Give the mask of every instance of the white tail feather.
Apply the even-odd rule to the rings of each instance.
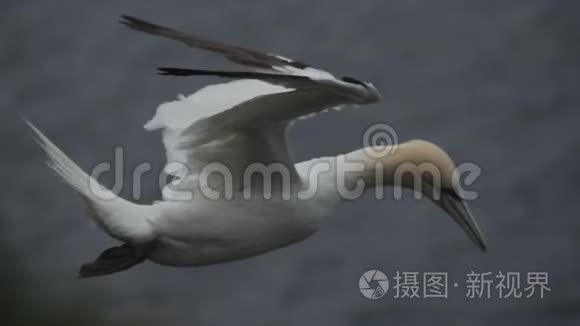
[[[82,195],[89,209],[89,214],[96,223],[109,235],[124,242],[150,242],[155,236],[150,221],[154,212],[153,206],[147,205],[137,205],[121,198],[101,185],[84,171],[68,157],[39,130],[30,122],[25,119],[26,124],[35,132],[37,142],[45,152],[48,158],[47,165],[53,170],[69,185]]]

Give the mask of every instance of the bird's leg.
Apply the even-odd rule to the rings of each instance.
[[[79,274],[80,278],[85,278],[106,275],[122,271],[130,268],[133,266],[143,262],[151,251],[153,247],[153,244],[137,245],[126,243],[118,247],[113,247],[106,250],[93,262],[84,264],[81,266]]]

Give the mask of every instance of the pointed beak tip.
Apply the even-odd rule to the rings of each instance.
[[[480,248],[484,254],[487,254],[488,252],[487,246],[486,245],[482,245]]]
[[[485,254],[489,253],[488,252],[488,249],[486,241],[482,238],[481,238],[476,241],[476,246]]]
[[[466,202],[460,199],[460,197],[451,193],[447,193],[447,195],[443,197],[440,203],[440,207],[444,209],[463,230],[471,240],[483,253],[487,253],[487,244],[484,236],[470,210]]]

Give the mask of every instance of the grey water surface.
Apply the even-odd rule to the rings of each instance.
[[[42,305],[66,323],[69,312],[50,307],[82,302],[106,321],[159,325],[294,325],[317,324],[342,325],[416,325],[435,324],[466,325],[578,325],[580,321],[580,219],[578,214],[580,182],[580,4],[575,1],[531,0],[497,1],[408,0],[388,1],[163,1],[4,1],[0,3],[0,174],[4,189],[0,198],[2,250],[11,252],[1,262],[2,273],[28,273],[26,280],[12,282],[0,278],[0,285],[23,298],[19,309],[2,312],[15,314],[14,320],[27,317]],[[396,129],[400,142],[421,137],[444,147],[457,162],[471,162],[482,168],[482,174],[470,188],[480,195],[470,205],[488,239],[489,252],[483,255],[448,217],[428,201],[415,201],[408,192],[403,200],[376,200],[370,195],[344,206],[317,235],[299,244],[247,260],[202,268],[176,269],[148,263],[117,275],[89,280],[76,279],[77,267],[116,243],[89,223],[79,197],[49,172],[21,117],[29,118],[84,169],[112,159],[116,145],[125,148],[126,169],[148,161],[158,173],[165,161],[160,135],[142,130],[159,103],[175,99],[178,93],[188,94],[217,79],[197,78],[168,78],[155,75],[156,66],[231,67],[218,58],[162,39],[136,33],[118,24],[118,16],[124,12],[197,34],[289,56],[336,73],[374,82],[385,96],[381,103],[298,122],[290,132],[290,144],[295,161],[346,152],[361,146],[366,127],[384,121]],[[392,279],[396,272],[448,272],[448,299],[395,299],[392,287],[381,300],[367,300],[358,289],[360,275],[371,269],[379,269]],[[548,272],[550,290],[544,297],[500,299],[494,289],[490,299],[466,297],[466,274],[470,272],[520,272],[524,281],[528,272]],[[145,176],[142,204],[161,198],[154,172]]]

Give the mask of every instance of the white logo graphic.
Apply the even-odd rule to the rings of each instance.
[[[359,280],[359,288],[361,292],[366,298],[375,300],[381,298],[385,295],[389,288],[389,282],[387,276],[383,272],[376,270],[369,270],[362,275]],[[372,284],[375,287],[371,287]]]
[[[363,136],[363,144],[366,154],[374,158],[380,158],[395,153],[398,145],[398,136],[394,128],[387,124],[379,123],[371,126],[366,130]]]

